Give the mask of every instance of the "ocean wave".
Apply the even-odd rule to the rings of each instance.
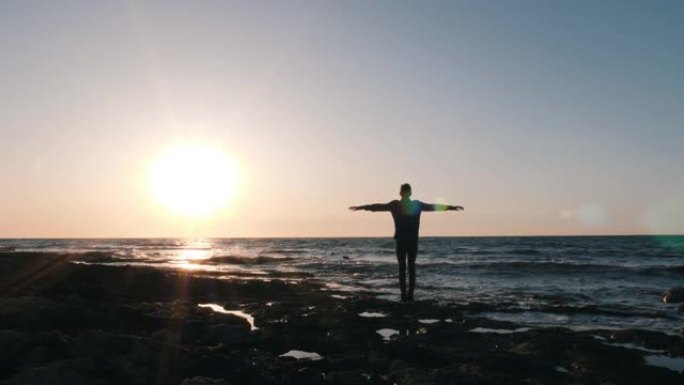
[[[609,265],[594,263],[577,263],[565,262],[543,261],[503,261],[481,262],[452,262],[420,263],[420,269],[439,269],[441,268],[454,269],[488,270],[494,272],[502,272],[506,273],[511,272],[529,271],[550,273],[557,272],[590,272],[595,271],[599,272],[611,270],[620,270],[626,268],[622,266]]]
[[[542,251],[538,249],[532,248],[515,248],[517,249],[513,249],[505,251],[504,254],[515,255],[537,255],[542,253]]]
[[[668,271],[679,273],[684,273],[684,265],[679,265],[675,266],[670,266],[665,269]]]
[[[80,262],[84,262],[96,264],[109,264],[113,263],[117,264],[124,263],[162,263],[167,261],[123,254],[117,252],[93,251],[83,252],[75,253],[75,259]]]
[[[668,274],[666,275],[673,274],[677,275],[680,274],[684,274],[684,265],[671,265],[667,266],[652,266],[642,267],[637,269],[639,274],[645,275],[660,274]]]
[[[463,252],[462,249],[456,249],[455,253],[459,254],[482,255],[539,255],[543,253],[543,250],[538,249],[534,248],[506,248],[502,249],[498,248],[492,249],[471,250],[467,252]]]
[[[198,247],[200,246],[195,247],[191,247],[180,245],[181,246],[171,245],[143,245],[139,246],[133,246],[130,248],[137,250],[181,250],[185,251],[202,250],[211,250],[213,247]]]
[[[305,250],[301,249],[294,249],[272,248],[274,249],[269,249],[268,252],[274,254],[301,254],[305,253]]]
[[[214,265],[229,264],[252,265],[260,264],[279,263],[290,261],[294,259],[289,257],[269,257],[265,256],[251,257],[234,256],[228,255],[226,256],[217,256],[206,259],[194,261],[192,262],[199,264],[210,264]]]
[[[606,305],[588,304],[579,305],[559,304],[553,304],[549,305],[544,305],[530,308],[530,311],[539,311],[554,314],[575,314],[602,315],[624,317],[638,317],[653,318],[680,319],[676,316],[662,311],[651,311],[635,309],[630,307],[623,307]]]

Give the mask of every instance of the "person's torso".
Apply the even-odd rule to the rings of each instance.
[[[395,233],[394,237],[396,240],[407,241],[417,240],[419,232],[420,221],[420,217],[422,210],[422,203],[419,201],[413,201],[409,200],[403,201],[396,200],[391,202],[391,212],[394,220],[395,228]]]

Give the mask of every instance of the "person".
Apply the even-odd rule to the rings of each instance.
[[[413,295],[415,287],[415,262],[417,257],[420,219],[421,213],[425,211],[461,211],[464,207],[439,204],[432,204],[424,203],[418,200],[411,200],[412,190],[409,183],[401,184],[400,191],[401,200],[394,200],[388,203],[380,203],[349,207],[353,211],[362,210],[376,212],[389,211],[392,215],[395,227],[394,238],[396,242],[396,254],[399,266],[399,280],[402,302],[413,301]],[[407,261],[409,277],[408,292],[406,286],[406,273]]]

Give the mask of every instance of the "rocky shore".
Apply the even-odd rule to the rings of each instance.
[[[229,280],[190,271],[92,265],[73,261],[98,261],[98,254],[80,255],[0,252],[0,384],[455,384],[684,384],[684,373],[661,363],[681,362],[684,356],[684,336],[636,330],[576,332],[561,328],[530,329],[517,325],[478,318],[469,315],[488,307],[481,304],[447,306],[424,300],[407,305],[378,299],[371,293],[351,293],[328,291],[313,277],[285,273],[265,278],[249,275]]]

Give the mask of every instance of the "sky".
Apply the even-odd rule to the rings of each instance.
[[[412,183],[414,199],[463,205],[464,212],[425,213],[422,220],[421,235],[551,235],[684,233],[684,49],[684,3],[680,1],[243,1],[0,1],[0,210],[0,237],[227,237],[390,236],[394,230],[388,213],[350,212],[348,206],[397,200],[400,183]],[[210,144],[229,156],[240,170],[239,188],[226,207],[204,217],[190,217],[167,211],[150,192],[148,166],[168,148],[189,143]]]

